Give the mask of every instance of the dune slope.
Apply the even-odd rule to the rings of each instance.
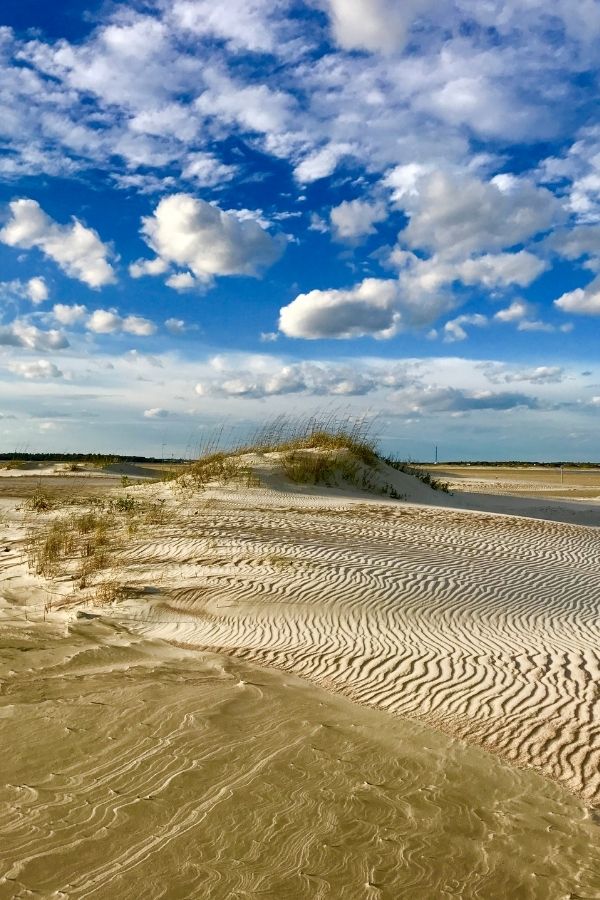
[[[229,489],[175,503],[171,527],[132,542],[121,557],[124,580],[140,589],[152,585],[153,593],[121,603],[115,614],[169,640],[228,653],[293,672],[368,705],[421,720],[480,745],[519,766],[532,766],[594,803],[600,794],[598,607],[600,600],[600,531],[587,527],[398,503],[359,503],[283,491]]]

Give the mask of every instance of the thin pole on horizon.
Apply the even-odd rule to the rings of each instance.
[[[436,466],[438,462],[438,447],[439,446],[435,445],[435,462]]]

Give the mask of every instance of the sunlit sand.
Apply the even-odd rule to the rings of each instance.
[[[600,876],[594,808],[600,795],[598,725],[598,528],[499,514],[484,509],[453,508],[461,499],[433,491],[407,474],[381,468],[377,477],[403,498],[395,500],[341,484],[330,489],[289,483],[275,453],[242,458],[257,483],[213,481],[196,488],[177,481],[128,488],[138,506],[126,514],[106,566],[80,585],[67,570],[48,579],[33,573],[22,551],[28,533],[63,513],[16,510],[4,486],[2,693],[0,712],[5,774],[0,803],[2,896],[145,897],[540,897],[597,896]],[[161,520],[142,519],[144,504],[161,511]],[[110,496],[125,495],[112,481],[106,488]]]

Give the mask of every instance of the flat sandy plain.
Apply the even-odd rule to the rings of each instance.
[[[432,475],[448,482],[451,490],[471,492],[489,492],[516,496],[541,497],[553,497],[574,500],[600,500],[600,468],[521,466],[475,466],[471,465],[449,466],[442,463],[435,466],[424,466]]]
[[[26,513],[19,498],[26,481],[2,481],[0,723],[3,757],[0,791],[0,897],[172,898],[599,898],[600,890],[598,806],[600,790],[598,603],[600,599],[598,504],[528,498],[528,516],[497,514],[486,493],[437,494],[403,473],[383,473],[405,499],[393,502],[355,491],[302,489],[285,482],[274,458],[248,459],[261,479],[261,487],[210,485],[201,491],[166,482],[127,489],[132,497],[165,507],[163,524],[131,523],[96,582],[81,590],[68,572],[49,580],[32,574],[24,552],[29,531],[62,513]],[[119,583],[119,598],[99,604],[100,583]],[[95,476],[104,491],[124,495],[117,476]],[[497,497],[500,508],[518,497]]]

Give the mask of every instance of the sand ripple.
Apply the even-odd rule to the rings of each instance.
[[[0,897],[113,898],[124,900],[203,897],[219,900],[240,898],[390,900],[419,897],[541,900],[598,895],[597,829],[578,800],[532,772],[521,772],[418,723],[397,720],[326,693],[290,675],[257,668],[240,660],[176,648],[141,637],[109,621],[44,624],[5,619],[0,635],[0,736],[3,754],[0,793]],[[275,634],[282,647],[272,655],[324,681],[339,669],[335,647],[347,642],[344,668],[349,682],[371,677],[386,697],[387,662],[374,659],[389,639],[372,634],[369,654],[356,639],[356,624],[366,613],[358,602],[353,614],[341,618],[340,639],[331,634],[327,662],[317,664],[298,640],[326,622],[331,598],[315,595],[297,602],[283,618],[290,628],[277,632],[264,616],[261,635]],[[259,570],[268,588],[250,604],[283,606],[286,596],[278,570],[238,555],[221,577],[232,587]],[[428,668],[443,682],[430,651],[422,651],[411,662],[414,684]],[[320,563],[338,573],[335,590],[348,583],[350,558]],[[176,600],[180,612],[200,602],[192,591]],[[205,601],[218,621],[220,587]],[[310,623],[305,633],[294,624],[304,606]],[[258,622],[257,608],[244,613]]]
[[[482,746],[518,766],[536,768],[593,803],[600,797],[599,675],[598,611],[600,600],[600,530],[545,521],[399,505],[321,505],[300,498],[287,506],[244,504],[239,498],[216,509],[199,504],[192,515],[155,541],[142,540],[127,551],[128,577],[135,575],[140,583],[159,584],[163,595],[155,602],[130,603],[118,611],[126,620],[144,620],[149,631],[180,642],[218,650],[300,674],[315,683],[369,705],[423,721]]]

